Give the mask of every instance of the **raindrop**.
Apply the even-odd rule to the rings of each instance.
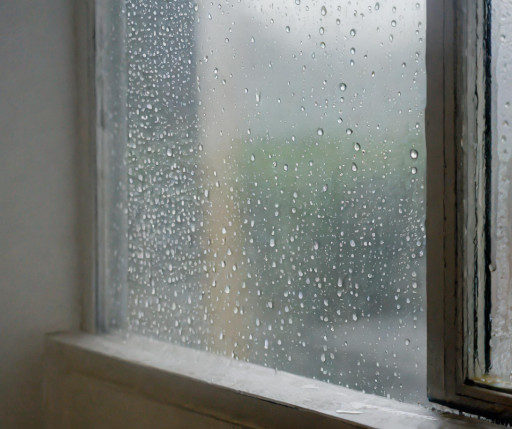
[[[356,34],[356,30],[355,29],[351,29],[350,32],[350,34],[353,38]]]
[[[411,149],[410,153],[410,157],[413,159],[417,159],[418,157],[418,153],[415,149]]]
[[[347,87],[345,83],[340,83],[339,87],[341,91],[345,91]]]
[[[323,136],[324,134],[324,130],[322,128],[318,128],[317,130],[317,134],[320,136]]]
[[[325,6],[322,6],[321,9],[321,15],[324,16],[327,14],[327,10]]]

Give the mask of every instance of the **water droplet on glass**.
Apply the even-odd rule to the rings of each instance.
[[[360,144],[356,142],[354,145],[354,149],[357,151],[359,151],[361,148]]]
[[[351,167],[352,171],[356,172],[358,169],[358,168],[356,163],[352,163],[352,166]]]
[[[412,148],[410,152],[410,156],[412,159],[416,159],[418,158],[418,154],[417,150],[413,149]]]
[[[317,130],[317,134],[320,136],[323,136],[324,134],[324,130],[322,128],[318,128]]]
[[[350,34],[353,38],[356,34],[356,30],[355,29],[351,29],[350,32]]]
[[[340,83],[339,87],[341,91],[345,91],[347,87],[345,83]]]
[[[347,128],[346,133],[347,135],[351,135],[353,132],[354,131],[350,128]]]
[[[285,30],[287,33],[290,33],[290,28],[291,27],[287,26],[286,25]]]
[[[324,16],[327,14],[327,10],[325,6],[322,6],[321,9],[321,15]]]

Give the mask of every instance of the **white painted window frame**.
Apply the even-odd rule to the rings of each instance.
[[[306,383],[304,378],[280,373],[278,383],[273,370],[245,363],[231,362],[225,379],[215,379],[207,371],[225,358],[138,338],[123,342],[104,333],[105,307],[104,285],[108,278],[104,248],[109,235],[105,211],[104,176],[110,153],[106,153],[101,125],[106,113],[103,108],[105,95],[101,77],[96,74],[96,62],[106,60],[98,57],[96,47],[105,42],[101,29],[108,30],[97,6],[108,4],[108,0],[76,0],[78,77],[80,84],[79,116],[81,147],[81,182],[80,211],[83,291],[82,334],[52,337],[48,341],[48,353],[54,360],[63,359],[60,349],[66,349],[66,364],[76,369],[86,367],[99,378],[110,378],[105,367],[121,365],[124,370],[118,371],[114,381],[123,385],[137,383],[137,374],[149,372],[170,382],[163,390],[161,381],[155,389],[166,394],[158,399],[183,406],[174,391],[176,378],[188,401],[194,411],[215,416],[222,413],[222,419],[244,425],[266,427],[265,413],[273,413],[272,425],[279,427],[310,427],[315,422],[325,427],[424,427],[449,427],[452,419],[423,408],[365,394],[311,380],[307,382],[328,395],[350,395],[363,403],[378,401],[380,408],[360,410],[347,408],[348,414],[336,414],[345,406],[322,406],[323,394],[292,393],[285,383]],[[427,0],[427,106],[426,119],[427,141],[427,304],[428,334],[427,361],[428,397],[434,401],[495,419],[512,421],[512,396],[471,382],[473,355],[464,352],[465,339],[474,327],[468,324],[468,313],[478,306],[468,302],[468,288],[462,261],[460,228],[466,221],[463,194],[469,175],[464,149],[468,139],[476,138],[476,145],[480,142],[477,129],[467,127],[467,120],[478,116],[478,108],[469,103],[464,111],[456,107],[468,102],[468,71],[463,66],[469,56],[479,54],[472,32],[478,29],[474,20],[476,4],[485,0]],[[209,391],[252,412],[240,417],[236,409],[217,402],[204,404],[204,396],[195,398],[190,391]],[[382,408],[395,411],[391,420],[382,419]],[[201,356],[201,366],[194,366],[198,352]],[[130,374],[130,380],[120,380],[120,374]],[[258,382],[251,375],[254,370],[258,373]],[[492,426],[478,421],[483,428]],[[145,351],[136,349],[144,343]],[[473,419],[468,426],[478,424]],[[148,363],[148,348],[151,352]]]

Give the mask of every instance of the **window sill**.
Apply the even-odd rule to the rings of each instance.
[[[64,386],[55,380],[73,373],[106,383],[118,390],[126,390],[141,398],[225,422],[245,427],[342,428],[376,427],[397,429],[402,428],[454,428],[471,427],[492,428],[498,426],[482,421],[457,416],[360,392],[224,357],[135,336],[125,339],[111,335],[98,336],[82,333],[48,335],[46,343],[45,407],[48,416],[59,412],[60,401],[67,393],[61,391],[55,396],[55,385]]]

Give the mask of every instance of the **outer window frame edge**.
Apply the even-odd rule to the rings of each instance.
[[[485,326],[478,326],[478,320],[485,319],[486,292],[488,285],[480,279],[475,280],[469,270],[481,272],[488,270],[483,250],[475,249],[472,238],[468,240],[466,225],[472,231],[482,248],[486,245],[483,230],[485,216],[474,215],[479,198],[485,197],[485,153],[488,135],[486,116],[489,102],[485,59],[486,25],[484,21],[488,0],[469,2],[462,0],[427,0],[427,98],[426,121],[427,163],[427,380],[428,396],[431,401],[502,422],[512,422],[512,395],[475,382],[473,378],[483,372],[477,356],[485,353]],[[472,186],[479,175],[482,179],[479,186]]]
[[[77,199],[78,233],[78,240],[80,287],[80,330],[93,334],[98,333],[98,324],[96,299],[98,295],[98,279],[99,243],[97,234],[99,213],[97,197],[99,188],[97,149],[96,114],[97,92],[95,78],[96,74],[95,21],[96,12],[95,7],[96,0],[74,0],[75,45],[76,49],[77,106],[78,152],[78,170],[77,190],[79,195]]]

